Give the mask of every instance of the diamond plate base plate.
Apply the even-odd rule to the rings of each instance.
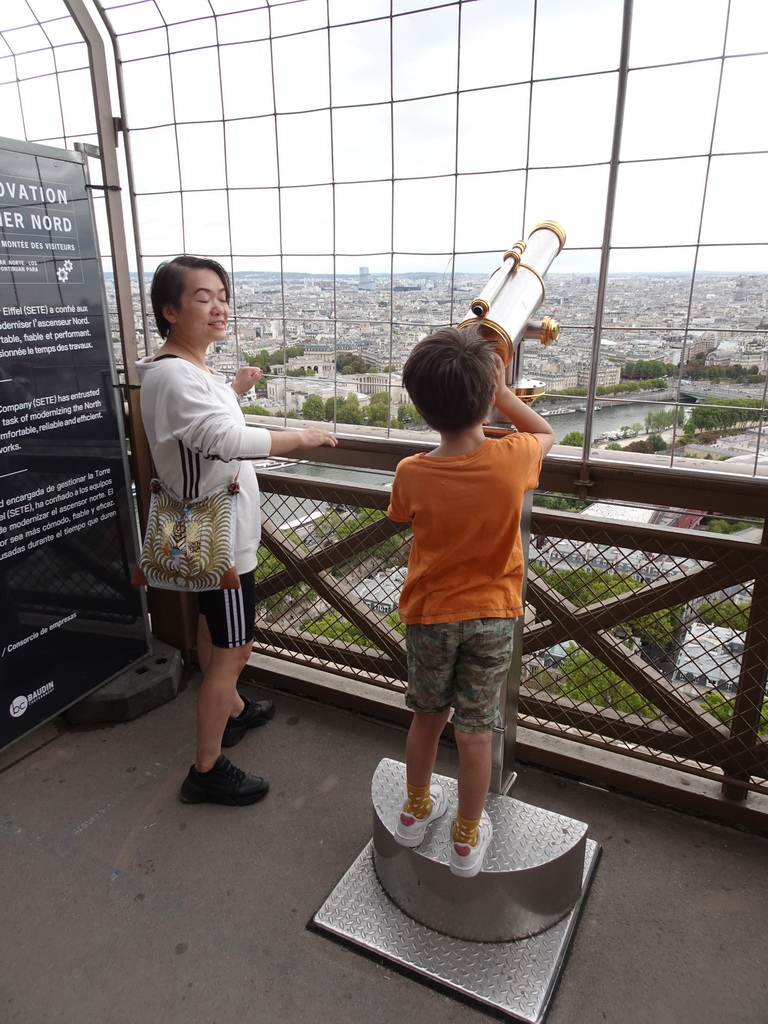
[[[383,958],[409,974],[513,1020],[539,1024],[544,1018],[565,960],[600,854],[599,845],[587,839],[582,892],[572,911],[554,926],[530,938],[504,943],[471,942],[442,935],[414,921],[392,903],[378,881],[373,864],[373,841],[369,842],[310,922],[311,927],[354,946],[371,955]]]

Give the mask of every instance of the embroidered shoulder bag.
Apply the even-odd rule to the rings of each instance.
[[[181,498],[159,479],[152,479],[148,521],[138,564],[132,575],[132,582],[137,585],[148,585],[164,589],[191,592],[240,588],[240,582],[234,562],[235,534],[237,499],[240,488],[236,478],[229,484],[223,484],[196,498]]]

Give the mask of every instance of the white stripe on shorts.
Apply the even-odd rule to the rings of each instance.
[[[246,644],[249,640],[245,619],[242,589],[223,590],[227,632],[228,647],[237,647]]]

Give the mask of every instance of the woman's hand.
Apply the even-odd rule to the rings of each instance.
[[[337,443],[336,438],[326,430],[318,427],[309,427],[299,430],[270,431],[271,446],[269,455],[285,455],[291,452],[303,449],[309,449],[321,446],[335,447]]]
[[[241,395],[245,394],[260,380],[263,375],[263,371],[260,367],[246,366],[239,369],[231,385],[236,394]]]
[[[303,435],[299,446],[303,448],[313,448],[319,446],[328,446],[333,447],[337,446],[337,440],[333,434],[319,427],[308,427],[299,431],[299,435]]]

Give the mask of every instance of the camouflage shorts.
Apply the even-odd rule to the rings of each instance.
[[[406,693],[406,704],[412,711],[436,715],[452,705],[455,710],[453,722],[455,728],[464,732],[486,732],[499,722],[499,694],[510,669],[514,619],[484,618],[447,623],[407,625],[406,642],[409,681]]]

